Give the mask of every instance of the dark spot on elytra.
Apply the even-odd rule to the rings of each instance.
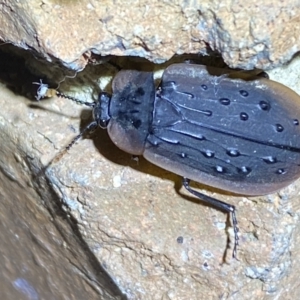
[[[276,173],[277,174],[282,175],[286,173],[286,170],[282,168],[281,168],[277,170]]]
[[[185,92],[182,93],[188,96],[188,97],[192,99],[195,98],[195,95],[191,93]]]
[[[276,124],[276,131],[279,132],[283,132],[284,131],[284,127],[280,124]]]
[[[142,123],[140,119],[136,119],[138,120],[135,120],[132,122],[133,126],[137,129],[140,127]]]
[[[221,104],[226,106],[230,104],[231,100],[230,102],[230,99],[226,98],[223,98],[219,99],[219,101]]]
[[[215,152],[211,150],[206,150],[202,152],[205,157],[209,158],[213,158],[215,156]]]
[[[240,152],[236,149],[227,149],[226,153],[228,153],[226,154],[232,157],[236,157],[240,156]]]
[[[250,173],[251,172],[251,168],[250,168],[246,166],[241,166],[243,167],[237,168],[238,173],[246,175]]]
[[[217,165],[216,167],[215,165],[215,170],[219,173],[225,173],[226,171],[224,167]]]
[[[259,102],[259,104],[260,108],[264,111],[269,111],[271,107],[269,103],[265,101],[264,102],[263,100]]]
[[[272,164],[277,162],[277,158],[272,156],[268,156],[270,157],[265,157],[264,156],[263,161],[268,164]]]
[[[211,112],[213,111],[208,110],[202,112],[205,114],[205,115],[210,117],[210,115],[211,117],[213,113]]]
[[[243,112],[241,112],[240,115],[240,120],[244,121],[248,120],[249,117],[247,113]]]
[[[140,87],[136,90],[136,94],[140,96],[143,96],[145,94],[145,90],[141,87]]]
[[[240,91],[241,96],[246,97],[250,94],[248,92],[244,90],[240,90],[239,93]]]

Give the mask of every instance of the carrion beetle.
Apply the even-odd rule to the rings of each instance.
[[[193,190],[188,183],[192,180],[235,193],[246,195],[264,195],[283,188],[300,176],[300,109],[299,96],[290,89],[281,84],[260,76],[250,77],[239,72],[193,64],[172,64],[164,71],[159,88],[155,87],[153,73],[130,70],[121,70],[114,78],[112,84],[112,96],[104,92],[100,92],[97,103],[84,102],[56,91],[57,96],[66,98],[93,108],[93,121],[77,136],[67,148],[68,149],[88,130],[98,126],[108,130],[108,134],[115,145],[124,151],[134,155],[142,155],[149,161],[183,177],[183,184],[186,189],[201,200],[231,214],[235,237],[233,257],[236,257],[236,250],[238,243],[238,229],[234,206]],[[41,86],[45,95],[45,85]]]

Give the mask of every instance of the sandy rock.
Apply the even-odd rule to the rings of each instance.
[[[230,298],[242,299],[264,298],[267,294],[274,298],[288,293],[296,299],[300,289],[290,287],[297,286],[299,221],[299,181],[277,193],[263,197],[239,197],[205,187],[199,184],[194,186],[206,193],[236,206],[240,232],[240,245],[238,249],[238,260],[231,260],[232,229],[226,215],[220,211],[202,204],[183,190],[179,177],[149,163],[142,158],[135,159],[115,147],[105,131],[100,129],[73,146],[66,154],[58,155],[90,120],[90,111],[64,99],[54,98],[37,103],[32,100],[32,82],[39,80],[27,74],[25,61],[4,57],[4,72],[6,80],[15,80],[1,86],[1,119],[2,149],[1,171],[3,175],[3,197],[6,201],[4,206],[8,216],[13,208],[17,219],[26,219],[29,227],[37,228],[35,235],[42,245],[49,245],[49,230],[43,230],[42,222],[54,222],[58,231],[54,233],[67,250],[58,249],[61,268],[67,269],[75,265],[85,279],[93,282],[97,288],[96,293],[103,292],[103,285],[96,276],[102,267],[128,299],[159,299],[166,297],[177,299]],[[111,66],[98,65],[89,67],[74,78],[66,78],[59,87],[72,95],[91,102],[93,87],[102,83],[91,81],[113,74]],[[294,74],[299,71],[299,58],[284,69],[273,70],[270,77],[280,79],[299,92],[299,82]],[[27,206],[34,205],[43,212],[41,218],[31,220],[22,207],[17,209],[28,198]],[[47,276],[63,283],[51,268],[44,268]],[[26,251],[44,252],[39,248],[35,248],[29,239]],[[11,237],[11,232],[2,229],[3,241]],[[118,295],[108,284],[110,298]],[[68,290],[57,284],[57,288],[64,294],[68,295]],[[15,228],[17,224],[6,221],[6,228]],[[55,260],[56,249],[52,245],[51,252]],[[30,283],[38,291],[34,280]],[[20,97],[19,93],[25,94],[28,98]],[[12,282],[17,277],[9,277]],[[18,198],[12,202],[7,200]]]
[[[212,52],[219,53],[230,67],[249,69],[258,68],[267,69],[286,62],[291,59],[293,55],[299,51],[299,41],[298,37],[299,27],[299,3],[293,0],[283,1],[266,0],[234,1],[161,1],[115,1],[111,0],[101,1],[50,1],[34,1],[5,1],[1,7],[2,17],[0,21],[1,32],[0,37],[5,41],[27,50],[34,50],[37,56],[53,62],[57,61],[71,69],[80,70],[85,67],[95,54],[103,55],[132,56],[144,57],[156,63],[164,62],[176,54],[188,53],[206,55]]]

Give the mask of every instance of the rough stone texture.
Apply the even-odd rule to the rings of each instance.
[[[132,0],[128,1],[114,0],[98,1],[94,0],[68,1],[49,0],[45,1],[36,0],[26,1],[7,0],[0,2],[0,38],[19,47],[36,51],[36,56],[45,58],[50,61],[59,61],[70,69],[79,70],[84,68],[94,54],[144,57],[156,63],[164,62],[176,54],[191,53],[207,54],[213,51],[219,53],[229,66],[247,69],[260,68],[265,69],[273,67],[288,61],[299,49],[300,42],[298,36],[300,28],[299,18],[300,8],[300,2],[293,0],[282,1],[270,0],[224,0],[162,1]]]
[[[299,217],[300,211],[299,198],[300,186],[298,181],[277,193],[263,197],[237,197],[199,185],[195,187],[217,198],[236,205],[240,231],[240,245],[238,249],[238,260],[231,260],[231,249],[227,247],[232,238],[232,230],[225,214],[200,203],[181,188],[179,177],[150,164],[142,158],[137,161],[115,147],[104,130],[98,130],[75,145],[65,155],[58,155],[88,121],[91,113],[66,100],[55,98],[36,103],[17,95],[22,94],[32,99],[33,87],[31,82],[39,79],[26,74],[26,66],[38,71],[45,67],[25,53],[26,64],[20,60],[11,65],[13,59],[6,56],[1,66],[1,78],[14,93],[1,84],[1,143],[2,151],[1,170],[7,183],[4,188],[2,205],[5,209],[1,221],[7,215],[10,220],[13,208],[17,219],[23,220],[24,207],[16,208],[20,201],[26,202],[29,211],[31,203],[43,207],[35,209],[42,215],[25,226],[32,228],[31,239],[25,245],[28,252],[38,257],[51,246],[52,259],[66,272],[52,266],[47,256],[41,264],[45,265],[44,271],[50,281],[55,279],[59,293],[67,298],[71,290],[75,294],[84,284],[72,273],[77,272],[86,280],[93,283],[94,290],[83,289],[93,300],[94,292],[103,291],[94,271],[104,268],[128,299],[279,299],[298,299],[300,295],[298,281],[299,259]],[[60,85],[60,90],[89,101],[90,94],[105,83],[97,80],[116,71],[109,65],[89,66],[74,78],[66,78]],[[300,93],[299,69],[300,59],[296,58],[288,67],[271,71],[271,77],[283,82]],[[37,260],[20,255],[20,263],[16,266],[6,266],[3,273],[14,273],[4,281],[17,293],[14,281],[21,277],[18,265],[27,264]],[[19,223],[7,223],[1,231],[2,240],[13,239],[12,229]],[[49,218],[48,211],[56,221],[56,227],[63,237],[57,236],[50,224],[42,226]],[[39,291],[35,272],[26,282]],[[9,260],[9,254],[17,257],[12,250],[1,255]],[[72,280],[64,285],[61,278],[68,275]],[[39,170],[41,165],[46,165],[54,159],[44,172]],[[45,74],[56,74],[50,65]],[[72,235],[77,236],[78,244],[71,240]],[[55,235],[53,246],[49,231]],[[90,253],[79,255],[86,247]],[[12,241],[6,248],[13,249]],[[57,244],[66,246],[56,249]],[[75,267],[71,270],[68,261]],[[62,76],[57,76],[57,80],[61,81]],[[23,234],[28,238],[28,230]],[[37,242],[40,246],[34,247]]]
[[[1,52],[0,61],[0,103],[1,107],[0,120],[0,238],[1,242],[0,251],[0,298],[4,300],[9,299],[28,299],[32,300],[43,299],[121,299],[121,293],[84,241],[78,229],[77,222],[72,215],[62,212],[60,200],[49,184],[45,182],[45,177],[40,172],[41,168],[40,157],[46,151],[51,152],[51,144],[45,143],[46,124],[59,123],[60,116],[46,118],[35,109],[30,108],[31,101],[18,95],[21,91],[18,87],[25,87],[24,80],[30,82],[30,76],[26,77],[25,65],[21,60],[8,56],[3,57]],[[7,89],[8,85],[16,92]]]
[[[141,158],[137,161],[116,148],[111,142],[105,131],[99,130],[76,145],[63,155],[58,154],[86,124],[90,116],[89,112],[63,99],[55,98],[38,103],[30,101],[37,87],[31,83],[45,77],[56,88],[58,83],[62,91],[87,100],[106,84],[98,79],[112,76],[115,70],[112,66],[98,64],[102,59],[92,54],[141,56],[157,62],[162,62],[177,53],[209,53],[209,48],[220,53],[228,65],[250,69],[254,67],[268,68],[286,61],[298,50],[298,19],[299,3],[294,1],[192,1],[145,2],[141,1],[34,1],[1,1],[0,35],[3,40],[30,51],[1,47],[24,57],[24,61],[1,55],[0,128],[1,220],[0,227],[1,241],[0,254],[2,280],[0,290],[1,299],[28,298],[84,299],[117,298],[119,294],[114,282],[129,299],[299,299],[298,271],[300,267],[299,180],[279,193],[262,197],[249,198],[234,196],[199,185],[194,186],[219,199],[236,205],[240,231],[239,261],[231,260],[231,249],[227,249],[228,242],[232,240],[232,230],[225,214],[200,203],[181,189],[180,178],[152,165]],[[289,65],[271,72],[271,77],[284,83],[300,93],[299,79],[300,61],[298,57]],[[127,59],[116,61],[121,67],[140,68],[140,64]],[[81,73],[63,71],[57,66],[58,62],[74,70],[87,68]],[[152,69],[154,65],[143,63],[142,69]],[[28,70],[40,75],[29,75]],[[54,158],[52,164],[41,170]],[[106,271],[112,279],[105,277]]]

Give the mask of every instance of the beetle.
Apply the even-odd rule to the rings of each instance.
[[[93,103],[81,101],[56,91],[57,96],[66,98],[93,108],[93,120],[71,143],[67,148],[68,149],[88,130],[95,127],[100,127],[108,130],[108,134],[115,145],[124,151],[134,155],[143,155],[148,161],[183,177],[182,184],[188,191],[201,200],[231,215],[234,232],[233,257],[236,257],[238,242],[238,230],[235,206],[218,200],[190,188],[190,180],[242,195],[263,195],[279,190],[300,177],[300,128],[299,124],[300,112],[299,97],[295,92],[283,85],[260,76],[248,77],[239,72],[199,65],[197,64],[172,64],[165,69],[159,87],[155,87],[153,73],[133,70],[120,70],[112,81],[112,95],[105,92],[100,93],[97,101]]]

